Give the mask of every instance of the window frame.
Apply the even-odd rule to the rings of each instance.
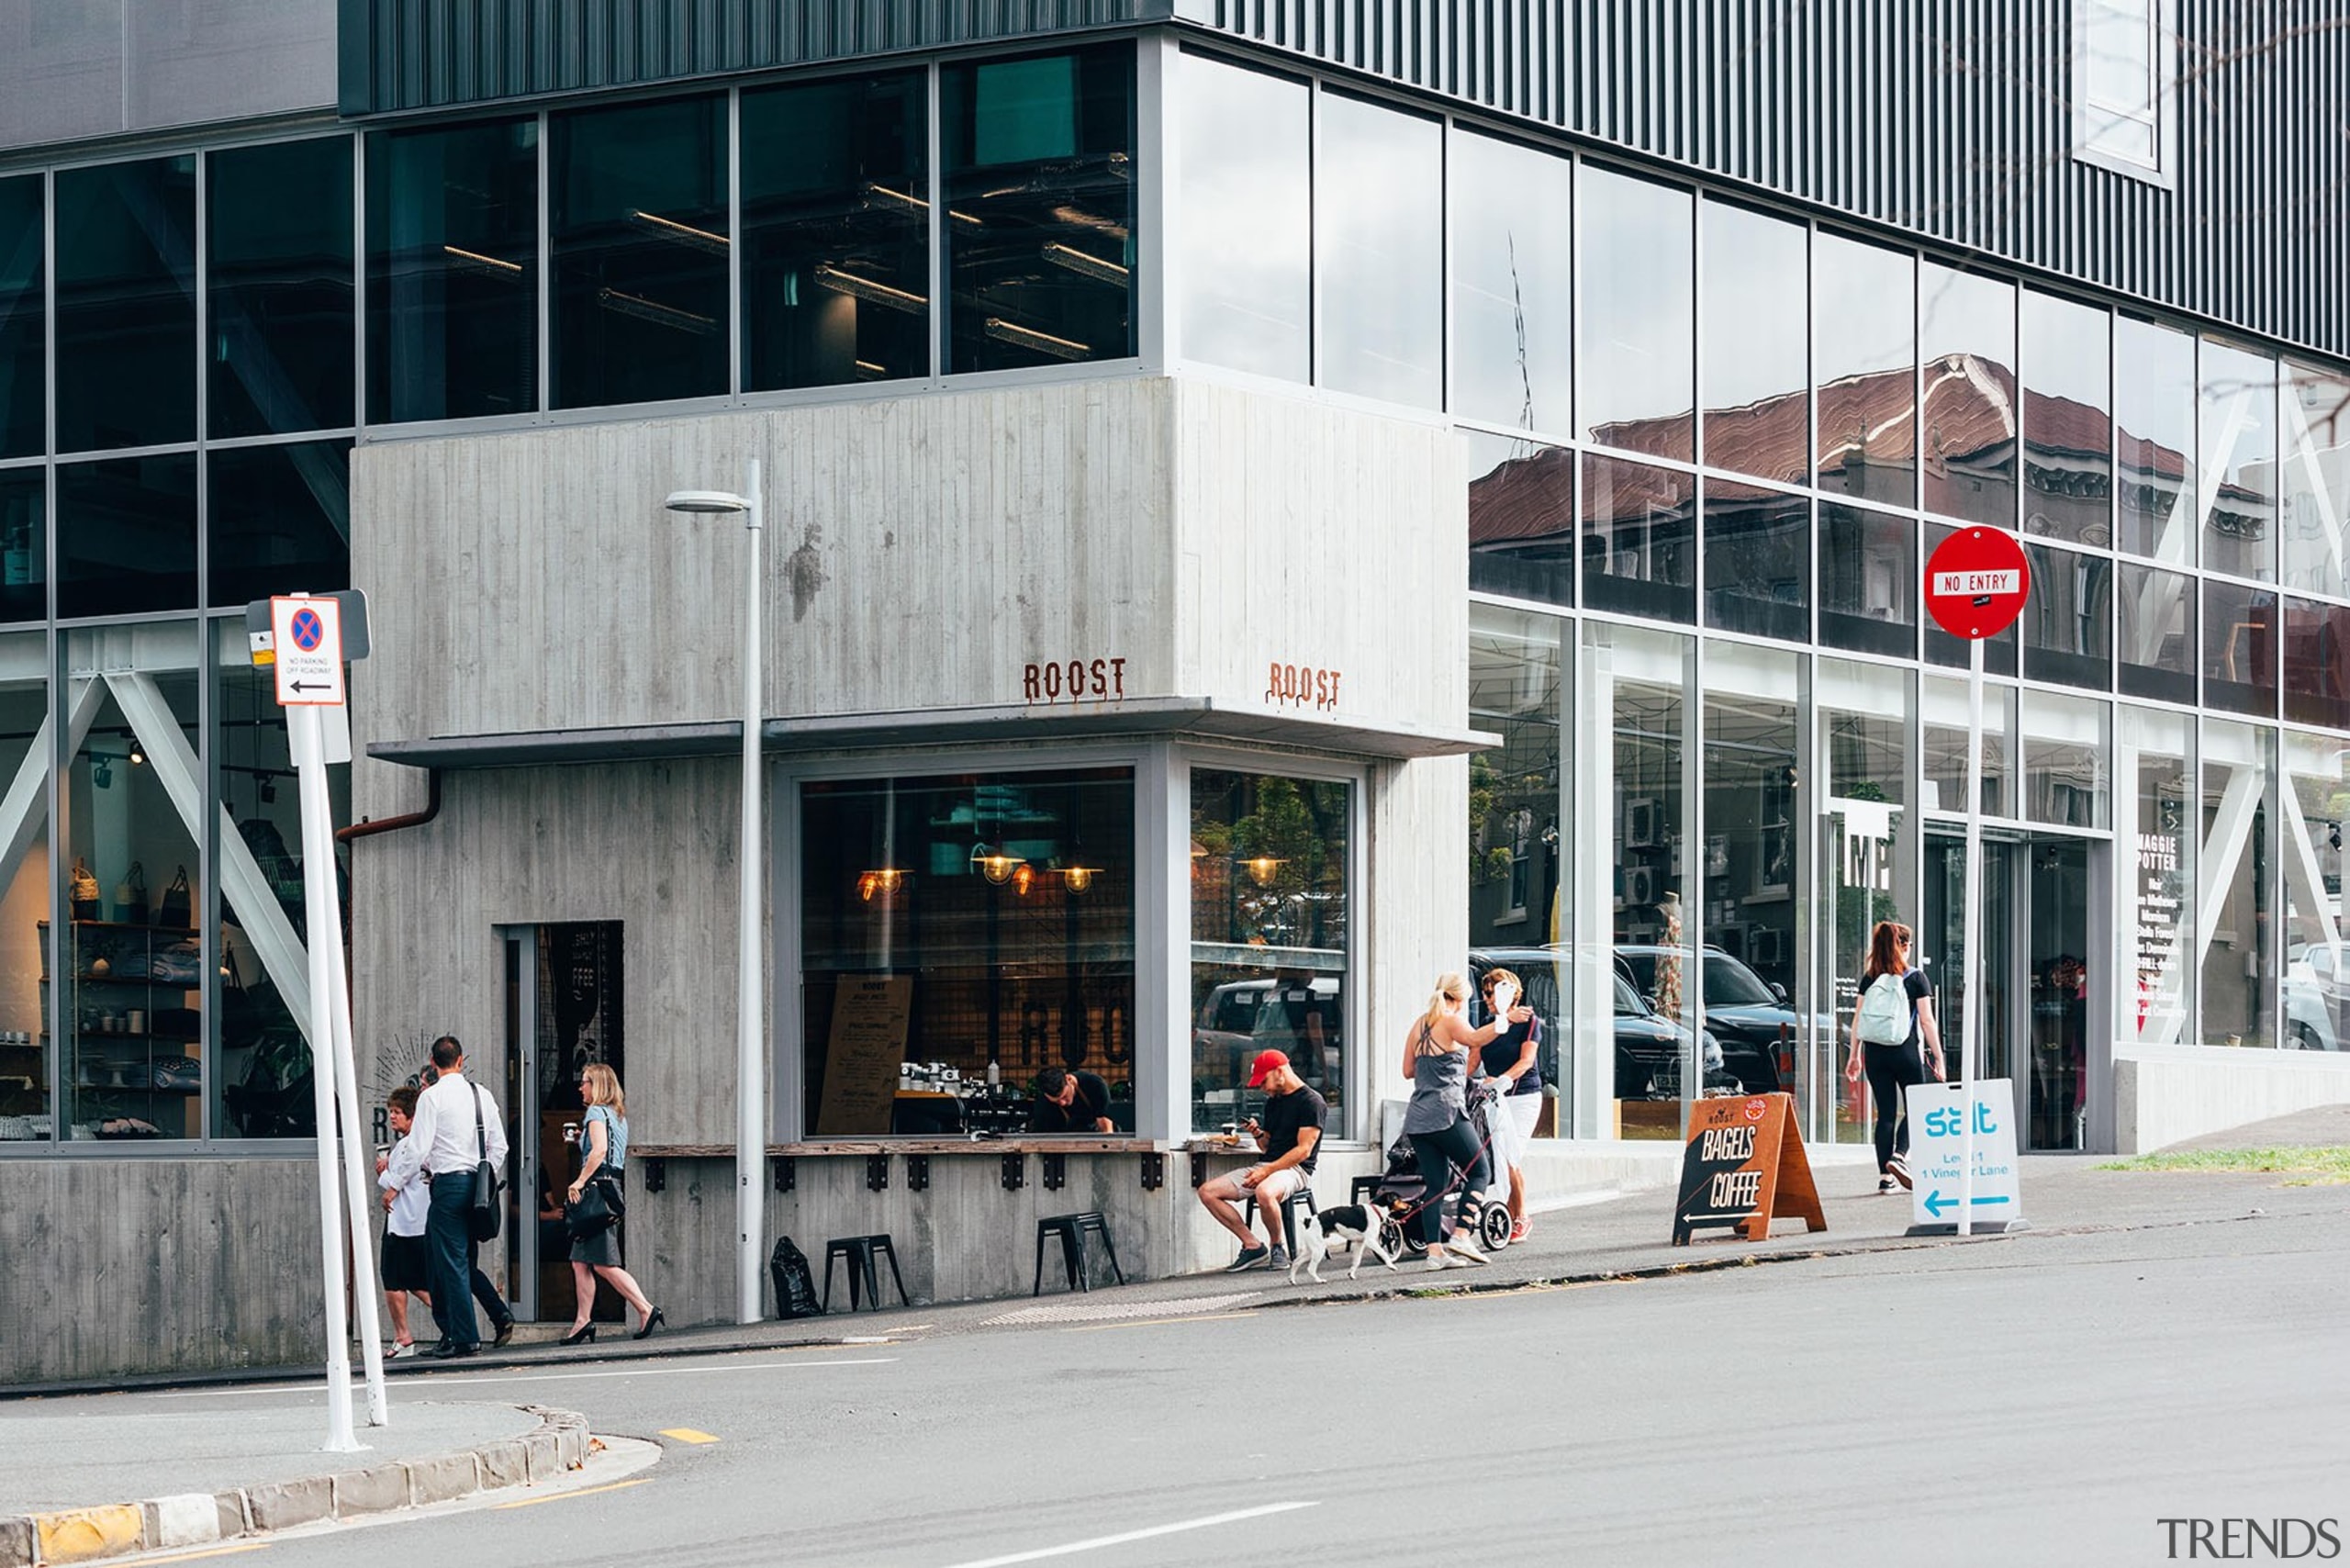
[[[2143,7],[2149,34],[2148,99],[2143,109],[2100,101],[2093,95],[2090,61],[2091,0],[2074,0],[2069,21],[2069,97],[2073,157],[2078,161],[2171,191],[2177,187],[2177,0],[2111,0],[2115,3]],[[2098,144],[2102,132],[2125,122],[2146,126],[2154,151],[2151,162]]]

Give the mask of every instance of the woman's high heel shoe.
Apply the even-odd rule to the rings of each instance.
[[[645,1318],[641,1327],[634,1332],[632,1338],[642,1339],[651,1335],[656,1327],[665,1321],[665,1316],[661,1308],[655,1306]]]
[[[586,1342],[591,1342],[596,1338],[597,1326],[591,1321],[561,1338],[558,1343],[565,1346],[574,1346]]]

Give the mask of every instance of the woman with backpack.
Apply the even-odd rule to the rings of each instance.
[[[1905,1158],[1909,1137],[1903,1107],[1908,1085],[1943,1078],[1943,1058],[1933,1010],[1931,983],[1921,969],[1910,967],[1912,934],[1908,926],[1887,921],[1876,924],[1862,969],[1846,1073],[1849,1082],[1858,1086],[1864,1074],[1874,1103],[1874,1146],[1880,1174],[1880,1194],[1912,1186]]]

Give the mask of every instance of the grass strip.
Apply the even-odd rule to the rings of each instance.
[[[2323,1185],[2350,1183],[2350,1146],[2322,1146],[2318,1147],[2194,1150],[2151,1154],[2102,1163],[2098,1169],[2133,1171],[2250,1172],[2277,1174],[2294,1178],[2284,1185]]]

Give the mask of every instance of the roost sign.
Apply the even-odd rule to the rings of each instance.
[[[1695,1228],[1733,1227],[1751,1242],[1765,1238],[1774,1217],[1801,1217],[1813,1233],[1827,1228],[1819,1199],[1796,1126],[1792,1095],[1772,1094],[1704,1100],[1693,1108],[1671,1243],[1687,1245]]]

